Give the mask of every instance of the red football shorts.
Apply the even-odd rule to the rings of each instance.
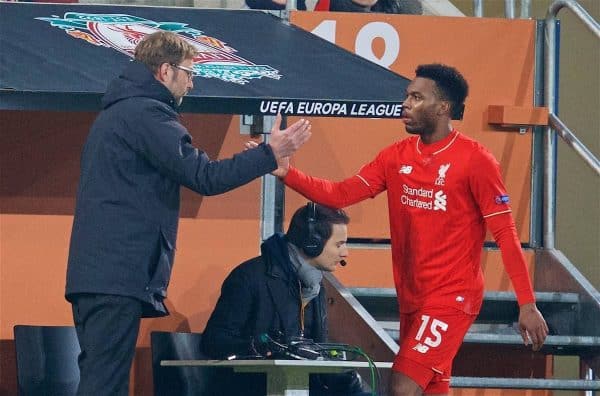
[[[468,330],[476,317],[451,307],[435,306],[437,307],[425,307],[409,314],[400,314],[400,350],[394,361],[392,369],[409,377],[421,387],[425,394],[445,394],[449,392],[449,385],[453,360],[457,353]]]

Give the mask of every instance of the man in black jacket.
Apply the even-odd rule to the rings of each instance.
[[[341,210],[335,210],[316,204],[310,203],[296,211],[292,218],[287,234],[275,234],[261,245],[261,255],[245,262],[234,269],[223,283],[220,297],[203,333],[202,346],[204,353],[211,358],[224,359],[234,355],[238,358],[264,356],[274,353],[273,344],[264,341],[271,339],[286,343],[297,337],[306,338],[318,343],[327,341],[327,314],[324,289],[322,285],[322,271],[334,272],[337,265],[343,263],[348,253],[346,242],[349,217]],[[345,396],[362,394],[360,380],[354,371],[339,375],[322,375],[311,378],[310,395],[336,395]],[[225,375],[218,379],[216,394],[224,396],[265,394],[265,384],[263,379],[246,375],[229,378]]]
[[[193,85],[193,60],[195,48],[177,35],[169,32],[159,32],[145,37],[136,47],[135,59],[109,87],[103,98],[103,109],[93,124],[81,155],[81,169],[67,270],[66,297],[72,304],[74,320],[81,348],[79,363],[81,378],[78,395],[128,395],[129,373],[134,354],[141,318],[168,315],[164,300],[172,269],[179,215],[180,186],[185,186],[203,195],[220,194],[247,183],[277,168],[277,159],[291,154],[310,137],[310,126],[303,119],[281,132],[278,119],[273,129],[270,142],[223,160],[210,160],[206,154],[192,145],[190,135],[178,119],[177,107]]]

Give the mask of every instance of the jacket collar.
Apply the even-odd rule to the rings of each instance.
[[[280,233],[276,233],[262,243],[261,248],[262,255],[266,263],[266,273],[269,277],[276,278],[280,278],[287,282],[298,282],[296,271],[291,262],[290,259],[287,241],[284,235]]]
[[[170,106],[173,110],[177,111],[177,106],[174,97],[167,87],[158,81],[154,76],[151,70],[143,63],[134,60],[130,62],[119,76],[119,77],[111,81],[105,94],[102,99],[103,108],[107,108],[118,101],[134,97],[140,97],[151,98],[162,102]]]

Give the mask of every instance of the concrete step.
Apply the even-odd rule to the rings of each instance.
[[[575,333],[575,326],[577,318],[579,305],[579,295],[575,293],[542,292],[535,293],[537,305],[549,324],[552,334],[566,335]],[[351,293],[376,320],[398,320],[398,307],[395,289],[391,288],[349,288]],[[517,321],[519,311],[516,296],[511,292],[489,292],[484,293],[484,301],[476,323],[484,323],[511,324]]]
[[[600,381],[594,380],[549,379],[519,378],[472,377],[451,377],[450,386],[454,388],[508,389],[526,389],[549,390],[577,390],[588,391],[600,390]]]
[[[498,325],[480,324],[474,323],[464,339],[463,344],[467,344],[480,345],[484,348],[491,344],[498,346],[516,347],[524,345],[522,339],[515,327],[507,325]],[[586,356],[600,353],[600,337],[592,336],[575,336],[549,335],[546,340],[541,352],[546,354],[561,355]],[[399,338],[399,321],[378,321],[379,325],[397,342]]]

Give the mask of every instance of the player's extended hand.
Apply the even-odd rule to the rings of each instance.
[[[258,143],[255,141],[249,140],[251,141],[248,141],[244,144],[245,150],[252,149],[258,147],[259,143]]]
[[[269,144],[271,147],[275,156],[278,161],[282,158],[290,156],[310,138],[311,134],[311,125],[306,119],[300,119],[284,130],[280,130],[281,122],[281,115],[278,114],[271,130],[271,134]]]
[[[290,162],[290,157],[281,157],[283,158],[278,158],[277,161],[278,168],[272,172],[270,173],[275,176],[284,179],[287,174],[289,170]]]
[[[530,304],[525,304],[520,307],[519,320],[519,330],[523,339],[524,344],[527,345],[531,342],[533,351],[537,351],[540,350],[548,334],[549,330],[546,322],[534,303],[528,303]]]

